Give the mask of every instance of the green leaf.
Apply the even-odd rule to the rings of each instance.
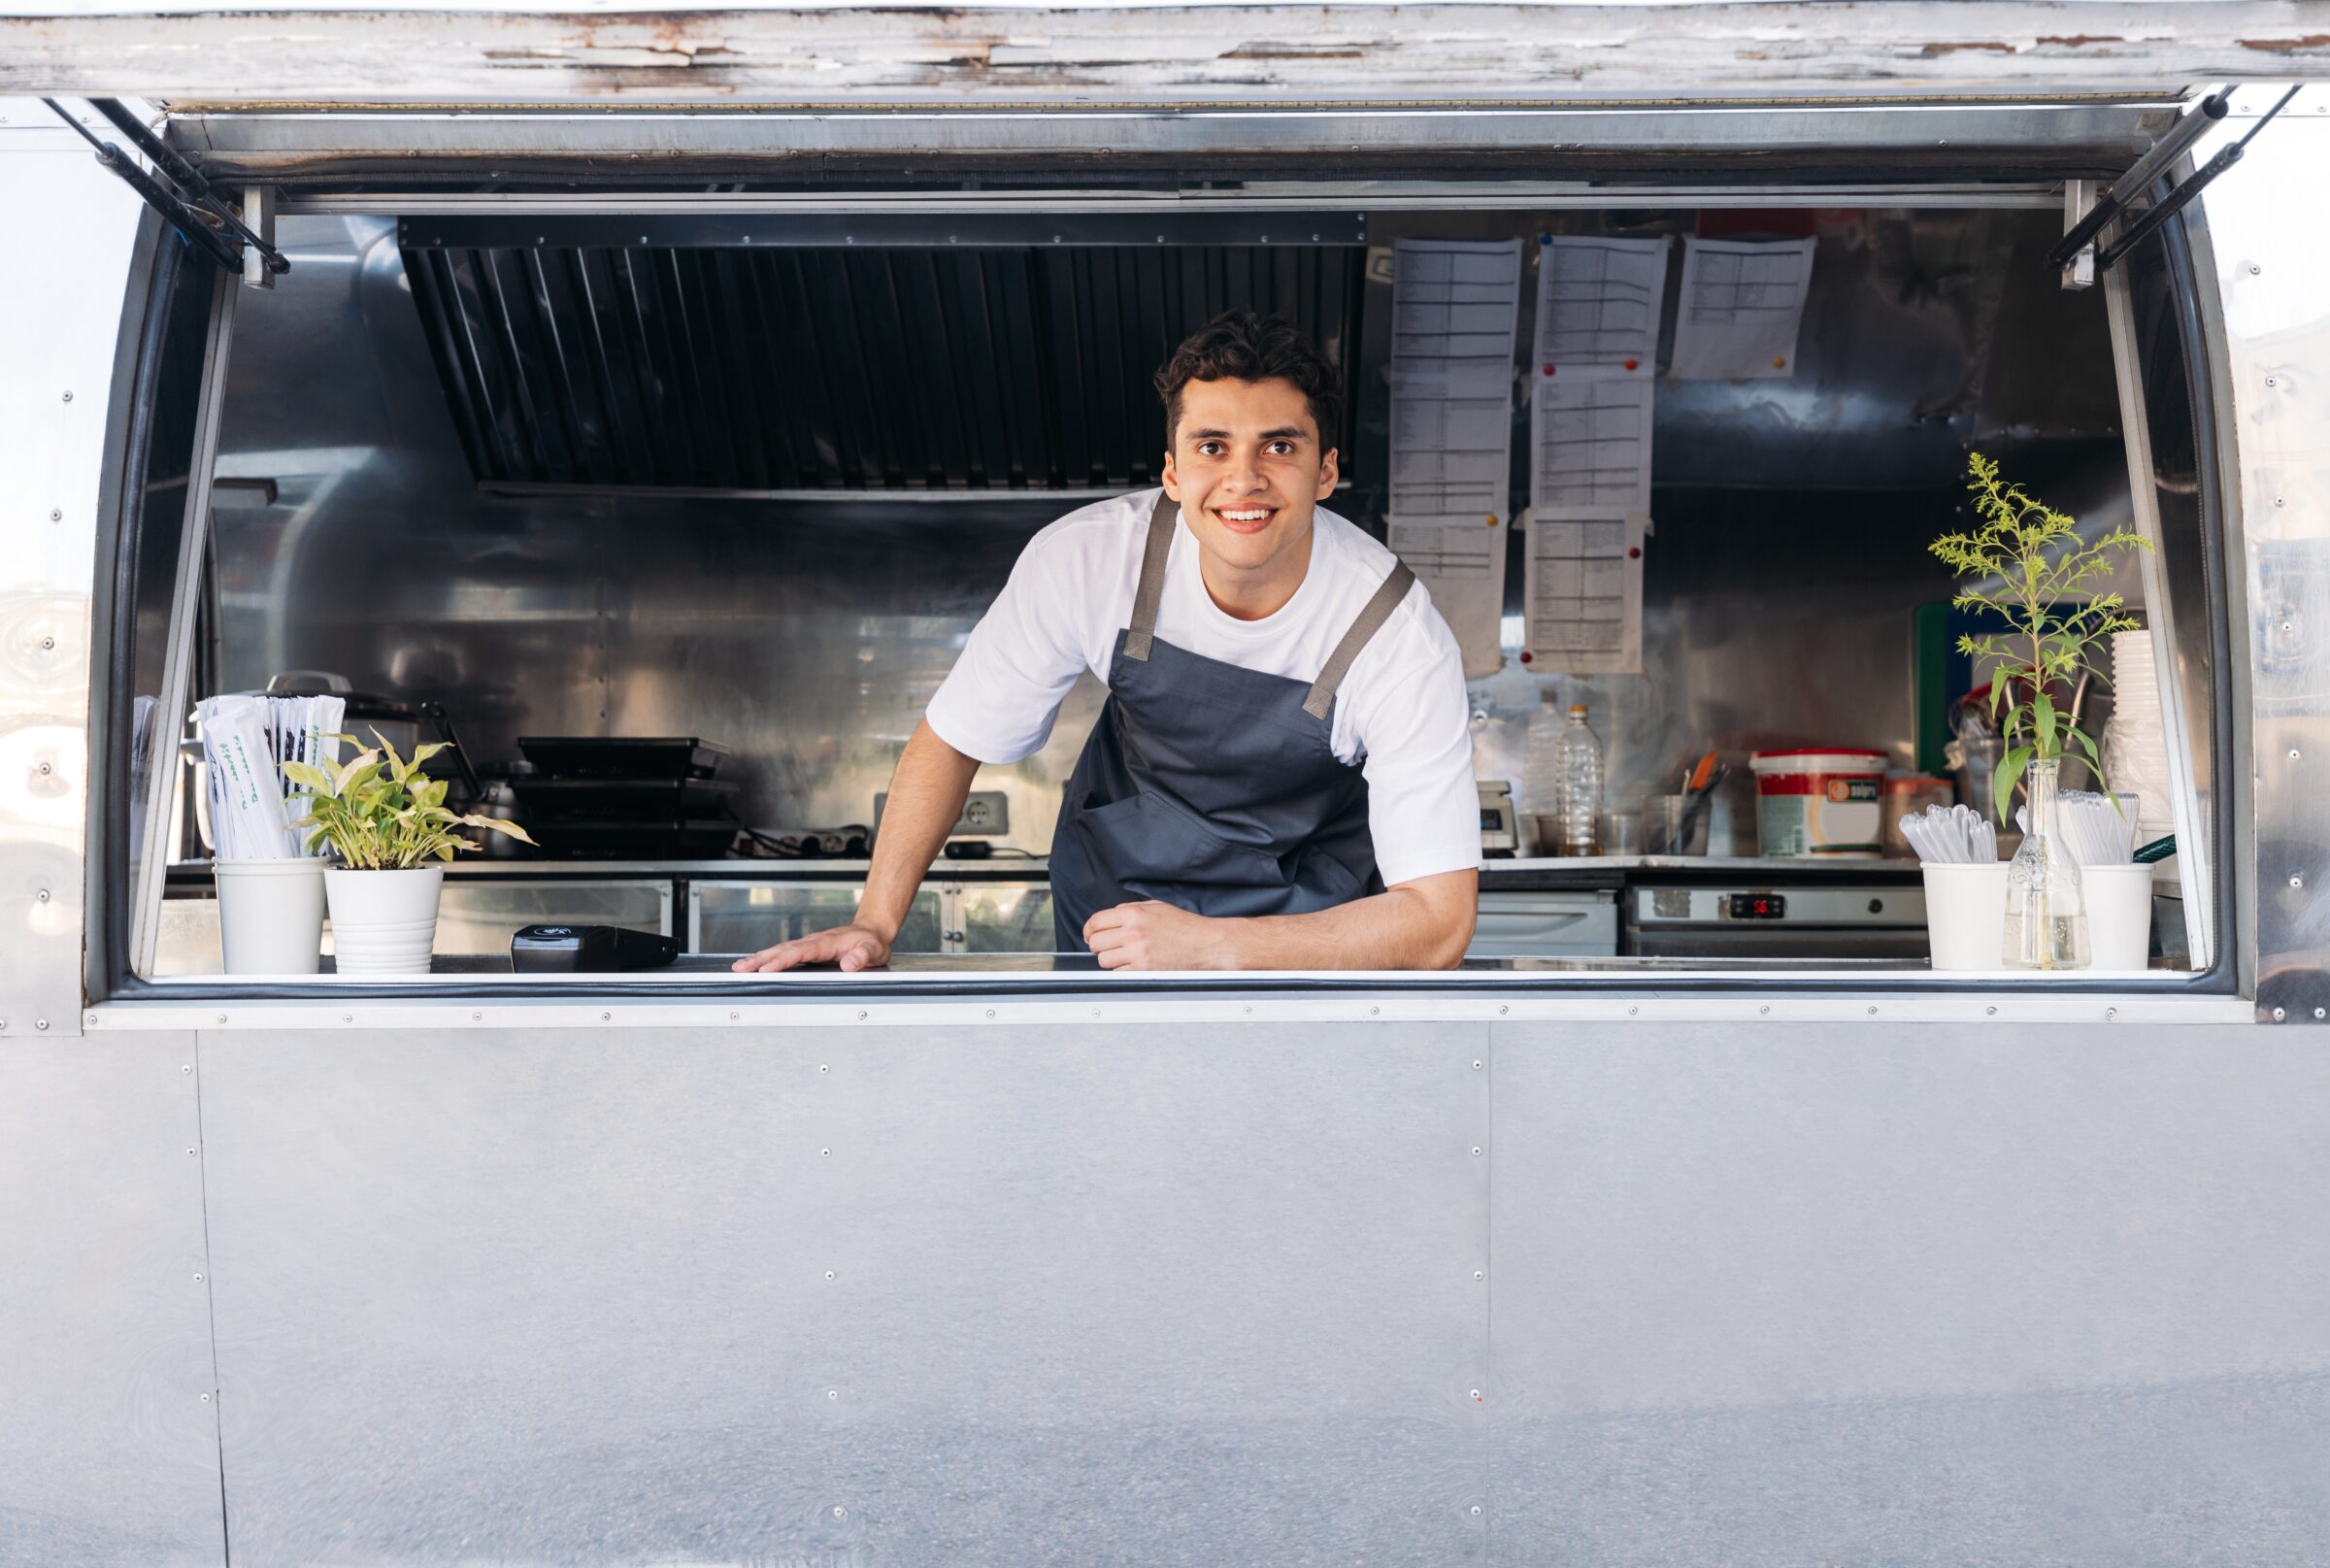
[[[2008,821],[2012,791],[2019,782],[2031,758],[2032,749],[2026,745],[2011,749],[2004,754],[1994,774],[1993,788],[1994,811],[2001,824]]]
[[[2036,754],[2043,758],[2055,755],[2059,749],[2055,740],[2056,713],[2053,702],[2042,688],[2034,698],[2032,705],[2034,718]]]

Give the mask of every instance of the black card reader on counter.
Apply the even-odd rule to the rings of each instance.
[[[675,938],[606,925],[532,924],[516,930],[511,940],[511,964],[515,973],[611,973],[670,966],[678,955],[679,944]]]

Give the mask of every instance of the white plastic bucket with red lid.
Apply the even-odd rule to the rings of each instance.
[[[1822,858],[1880,855],[1882,846],[1882,786],[1887,761],[1886,753],[1860,750],[1808,749],[1753,752],[1749,761],[1756,779],[1759,851],[1763,856]]]

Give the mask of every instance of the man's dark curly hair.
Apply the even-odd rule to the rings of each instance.
[[[1307,398],[1323,451],[1338,445],[1342,408],[1341,376],[1314,342],[1293,323],[1277,316],[1262,317],[1248,310],[1223,313],[1181,343],[1153,380],[1165,407],[1168,450],[1174,445],[1180,419],[1182,390],[1189,382],[1230,379],[1248,382],[1282,379],[1293,384]]]

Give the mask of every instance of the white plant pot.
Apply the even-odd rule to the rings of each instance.
[[[216,862],[223,969],[229,975],[315,975],[317,971],[325,903],[324,865],[321,860],[284,858]]]
[[[443,878],[443,866],[391,871],[327,867],[324,876],[335,943],[337,972],[340,976],[428,975]]]

